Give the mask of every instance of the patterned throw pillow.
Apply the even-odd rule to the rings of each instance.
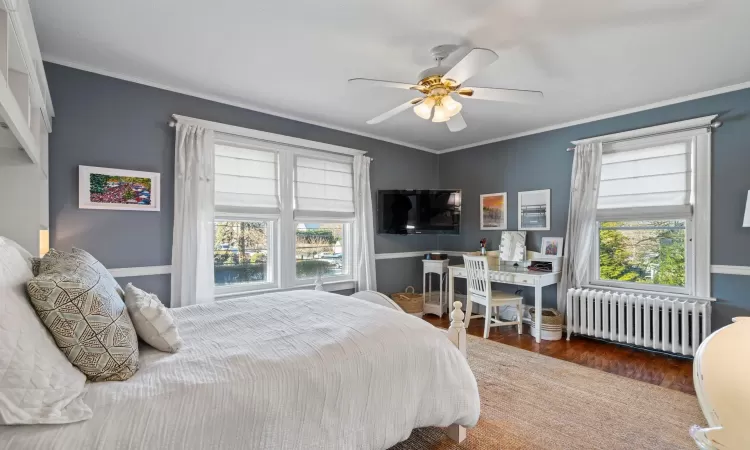
[[[37,276],[39,274],[41,262],[41,258],[37,257],[32,257],[30,261],[31,261],[31,269],[33,276]]]
[[[125,294],[123,290],[103,264],[90,254],[84,250],[73,247],[72,252],[73,256],[80,258],[88,263],[101,275],[105,282],[114,288],[120,296],[120,297],[124,299]]]
[[[174,353],[182,346],[182,340],[179,335],[175,321],[171,313],[161,302],[155,294],[148,293],[136,287],[129,283],[125,289],[125,302],[138,335],[143,341],[160,351]]]
[[[42,272],[48,272],[55,269],[62,261],[67,261],[71,258],[75,258],[80,260],[91,266],[101,277],[106,286],[116,291],[119,296],[124,300],[124,291],[107,269],[93,256],[84,250],[80,249],[74,247],[71,253],[59,251],[53,248],[49,250],[47,254],[39,261],[37,270],[35,276]],[[32,258],[32,273],[34,270],[34,265],[35,261]]]
[[[72,363],[92,381],[114,381],[129,379],[138,370],[138,338],[122,298],[88,262],[69,254],[51,251],[42,260],[39,275],[27,283],[27,290],[33,307],[54,338],[57,345]]]

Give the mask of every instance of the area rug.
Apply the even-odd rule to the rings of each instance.
[[[468,431],[468,438],[460,446],[451,442],[440,428],[415,429],[409,439],[392,448],[397,450],[468,449],[690,449],[696,448],[688,432],[692,424],[706,425],[695,396],[600,371],[469,335],[468,347],[469,363],[477,379],[481,401],[481,413],[478,425]]]

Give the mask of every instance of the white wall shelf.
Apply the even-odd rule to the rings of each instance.
[[[48,139],[54,114],[39,47],[33,24],[28,0],[0,0],[0,189],[13,194],[0,197],[0,235],[14,239],[32,253],[39,253],[40,230],[47,230],[49,226]]]

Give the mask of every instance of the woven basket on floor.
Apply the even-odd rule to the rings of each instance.
[[[422,315],[424,309],[423,298],[422,294],[415,293],[414,287],[408,286],[405,290],[405,292],[391,294],[391,298],[407,313],[415,315]]]
[[[556,309],[550,308],[542,308],[542,327],[541,339],[546,340],[560,340],[562,337],[562,333],[563,315],[559,313]],[[533,306],[529,310],[531,318],[531,326],[530,331],[532,336],[536,337],[537,333],[535,320],[536,310]]]
[[[562,326],[563,322],[563,316],[556,310],[552,308],[542,308],[542,325],[553,325]],[[533,307],[529,308],[529,312],[533,322],[535,319],[535,315],[536,309]]]

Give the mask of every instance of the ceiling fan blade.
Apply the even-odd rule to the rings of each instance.
[[[466,129],[467,125],[464,119],[460,113],[458,113],[452,117],[446,122],[448,127],[451,132],[457,132]]]
[[[420,87],[413,84],[390,81],[372,79],[360,78],[355,78],[347,81],[351,84],[361,85],[371,87],[384,87],[404,89],[417,89]]]
[[[508,102],[521,103],[537,103],[542,101],[544,97],[543,93],[539,91],[521,90],[494,88],[483,88],[462,88],[456,91],[460,96],[468,98],[484,100]]]
[[[493,63],[498,59],[498,55],[492,50],[480,48],[474,48],[441,78],[445,84],[449,79],[454,85],[459,85],[478,73],[483,69]]]
[[[379,123],[384,121],[406,110],[423,102],[425,98],[415,98],[384,113],[374,118],[367,121],[366,123],[371,125]]]

